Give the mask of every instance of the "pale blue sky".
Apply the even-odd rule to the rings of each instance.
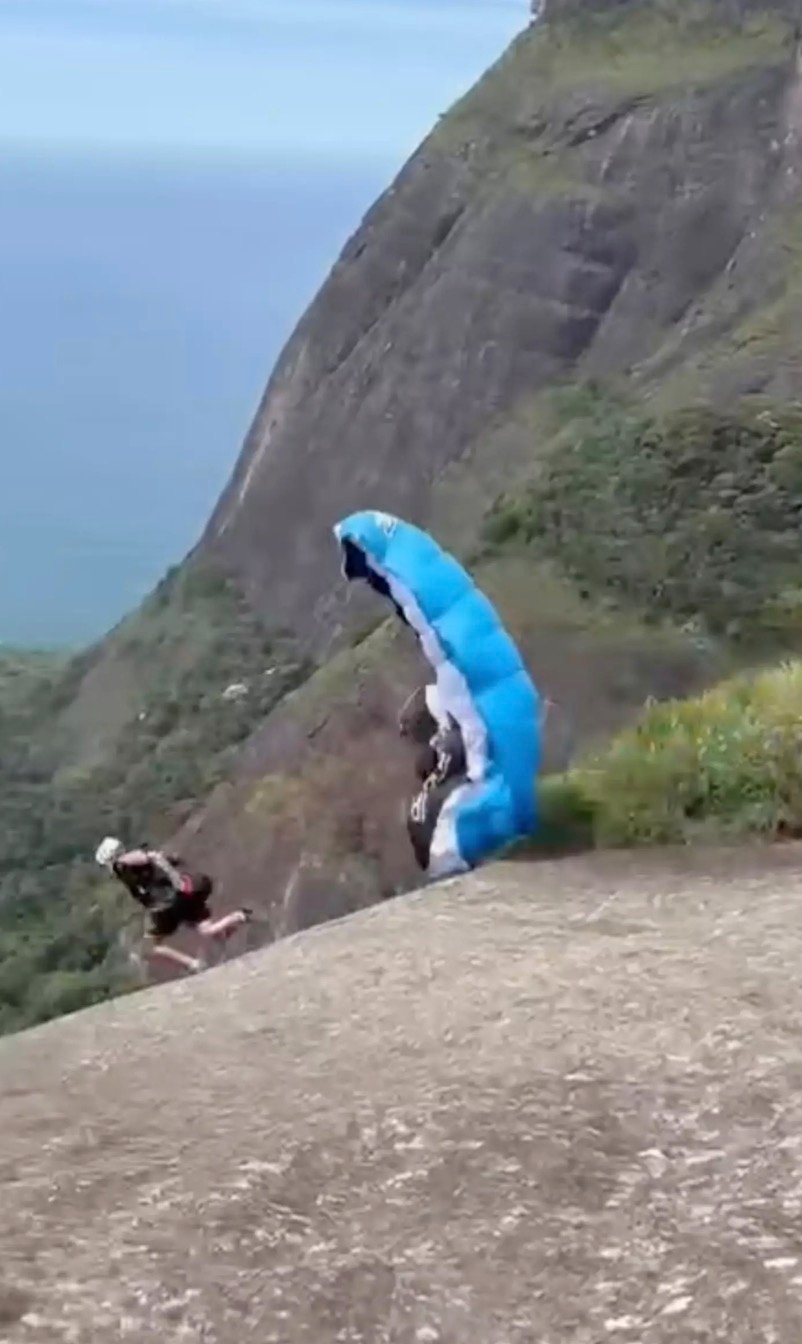
[[[273,154],[277,152],[405,155],[528,20],[528,0],[0,0],[0,145],[54,150],[62,148],[160,153]]]

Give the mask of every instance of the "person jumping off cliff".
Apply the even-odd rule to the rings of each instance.
[[[209,903],[213,888],[212,880],[207,874],[187,872],[180,857],[143,846],[126,851],[122,842],[113,837],[105,837],[95,852],[96,862],[121,882],[128,892],[148,913],[145,936],[143,942],[146,957],[171,964],[191,973],[202,971],[208,964],[205,957],[192,957],[164,943],[184,925],[192,928],[207,945],[225,942],[231,934],[251,920],[252,911],[245,907],[214,920]]]

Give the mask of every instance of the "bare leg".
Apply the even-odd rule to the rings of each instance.
[[[201,938],[224,941],[236,930],[248,922],[248,915],[242,910],[237,910],[215,920],[206,920],[197,926],[197,931]]]
[[[181,968],[188,972],[195,972],[202,969],[203,963],[198,959],[190,956],[155,939],[146,937],[143,946],[146,957],[152,960],[159,960]]]

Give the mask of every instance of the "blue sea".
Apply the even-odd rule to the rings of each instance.
[[[282,346],[351,232],[398,166],[388,160],[324,161],[147,161],[91,158],[25,159],[5,156],[0,168],[0,644],[73,645],[91,640],[117,622],[194,543],[233,465],[269,372]]]

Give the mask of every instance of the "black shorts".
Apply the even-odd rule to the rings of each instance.
[[[203,874],[193,879],[192,891],[177,893],[167,902],[154,907],[148,912],[148,932],[151,937],[158,939],[168,938],[177,932],[182,925],[194,927],[210,918],[212,913],[209,904],[212,887],[210,879]]]
[[[434,787],[422,789],[411,802],[407,816],[407,831],[418,866],[424,871],[428,870],[430,858],[430,850],[441,812],[446,801],[452,792],[464,782],[463,778],[452,778]]]

